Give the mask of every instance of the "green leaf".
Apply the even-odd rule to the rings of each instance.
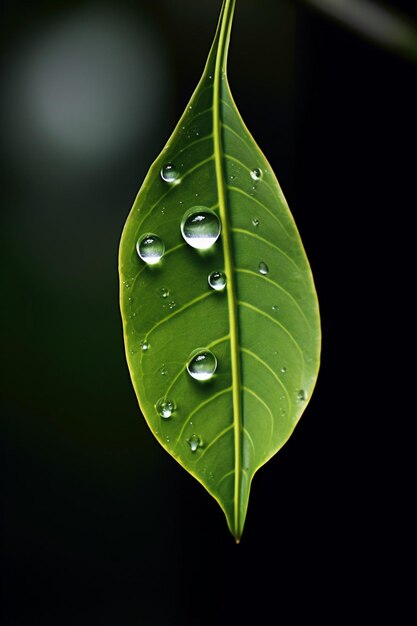
[[[311,395],[319,368],[320,334],[318,304],[311,272],[297,229],[273,171],[246,128],[233,101],[226,75],[226,62],[235,0],[224,0],[214,41],[202,78],[171,138],[148,172],[125,225],[120,246],[121,311],[123,319],[126,354],[132,381],[145,419],[160,444],[207,489],[223,509],[231,532],[239,542],[243,529],[251,482],[256,470],[269,460],[290,437]],[[206,251],[188,245],[181,232],[181,223],[191,210],[192,216],[186,223],[186,229],[202,229],[205,235],[221,222],[221,235]],[[228,283],[223,290],[213,289],[207,279],[213,271],[218,282],[224,274]],[[186,365],[195,375],[202,372],[210,378],[204,382],[191,376]],[[142,241],[140,252],[152,264],[144,261],[137,253],[137,242]],[[189,365],[196,350],[203,353]],[[210,237],[198,242],[210,244]],[[217,359],[217,369],[210,375]]]

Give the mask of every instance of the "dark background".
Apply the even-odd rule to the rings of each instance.
[[[322,366],[315,393],[291,440],[254,478],[245,531],[240,546],[236,546],[217,503],[157,445],[139,412],[125,361],[118,303],[117,250],[122,227],[144,175],[168,138],[201,74],[214,31],[220,2],[180,0],[98,2],[78,1],[3,2],[1,125],[2,144],[1,283],[3,411],[1,425],[2,501],[2,576],[1,623],[7,626],[93,625],[156,626],[239,624],[288,626],[373,624],[388,616],[400,625],[413,619],[403,565],[410,557],[405,534],[409,513],[400,470],[402,459],[397,393],[413,398],[413,380],[397,388],[395,346],[400,340],[414,283],[404,280],[410,214],[415,206],[415,160],[416,62],[368,39],[301,2],[238,0],[229,61],[230,84],[244,120],[275,170],[299,228],[313,270],[321,308],[323,332]],[[415,16],[405,2],[396,3],[408,20]]]

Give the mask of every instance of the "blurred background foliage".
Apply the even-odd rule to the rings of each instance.
[[[125,362],[118,302],[117,249],[123,224],[148,167],[161,150],[201,75],[221,3],[195,0],[2,1],[3,18],[0,113],[2,144],[1,278],[2,290],[2,403],[1,440],[3,527],[2,623],[8,626],[117,624],[145,626],[230,623],[270,625],[350,624],[358,601],[370,596],[360,575],[347,590],[346,571],[360,545],[367,544],[364,568],[379,559],[366,514],[359,529],[357,511],[378,504],[379,489],[367,491],[372,477],[360,478],[350,456],[358,443],[350,426],[358,401],[352,394],[340,400],[342,382],[355,372],[359,349],[365,370],[371,359],[373,314],[368,307],[346,309],[346,289],[369,304],[379,288],[386,261],[378,233],[406,190],[410,165],[404,151],[415,114],[416,54],[416,3],[327,0],[238,0],[230,54],[230,82],[241,115],[275,170],[292,209],[312,265],[322,310],[324,337],[323,366],[315,395],[293,438],[255,479],[243,543],[236,548],[216,503],[156,444],[139,412]],[[362,367],[356,384],[367,385]],[[272,579],[266,566],[273,562]]]

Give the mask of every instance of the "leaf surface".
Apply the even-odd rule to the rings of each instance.
[[[120,295],[127,363],[142,412],[159,443],[209,491],[223,509],[231,532],[239,541],[243,529],[251,482],[256,470],[272,457],[290,437],[313,391],[319,367],[320,331],[318,304],[309,264],[293,219],[273,171],[243,123],[230,92],[226,72],[227,54],[235,0],[224,0],[214,41],[202,78],[169,141],[148,172],[124,227],[119,251]],[[181,232],[181,224],[190,211],[194,217],[216,215],[222,231],[216,242],[205,251],[191,246]],[[208,381],[195,380],[186,368],[197,349],[213,354],[218,367]],[[165,251],[159,262],[151,265],[137,253],[138,240],[146,251],[164,245]],[[227,278],[224,290],[212,289],[207,278],[213,271]],[[204,369],[208,362],[203,355],[200,365]]]

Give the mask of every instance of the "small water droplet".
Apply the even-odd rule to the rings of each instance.
[[[234,175],[230,175],[230,180],[235,180],[236,176]]]
[[[168,288],[164,287],[160,287],[157,289],[157,293],[160,297],[165,299],[166,298],[170,295],[170,291]]]
[[[281,367],[281,373],[285,374],[287,370],[287,368],[285,367]]]
[[[223,272],[218,271],[214,271],[209,274],[208,278],[208,282],[210,286],[211,287],[215,290],[220,291],[224,289],[227,283],[226,276]]]
[[[148,342],[146,340],[142,340],[140,343],[141,348],[143,352],[147,351],[148,350],[150,346]]]
[[[153,265],[159,262],[163,256],[165,251],[165,244],[156,234],[148,233],[141,236],[137,242],[136,247],[137,252],[140,258],[149,265]]]
[[[159,373],[163,376],[165,376],[168,372],[168,371],[165,365],[164,365],[160,368]]]
[[[173,310],[177,305],[175,301],[176,300],[171,300],[168,304],[168,308],[171,310]]]
[[[263,275],[265,275],[269,273],[269,269],[266,263],[262,261],[259,264],[258,268],[259,272]]]
[[[258,180],[262,177],[262,170],[259,168],[254,168],[250,173],[252,179],[257,181]]]
[[[253,226],[258,227],[260,222],[259,223],[259,219],[258,218],[254,218],[253,220],[252,218],[252,222]]]
[[[278,312],[279,310],[279,309],[278,305],[274,305],[273,304],[272,309],[274,312]]]
[[[125,288],[128,289],[130,288],[130,284],[126,282],[127,283],[124,283]]]
[[[281,407],[280,410],[280,414],[283,418],[286,414],[286,410],[285,409]]]
[[[206,381],[211,379],[217,368],[217,360],[214,354],[207,349],[198,349],[191,354],[187,366],[187,370],[191,377],[199,381]]]
[[[221,227],[220,221],[216,214],[210,209],[204,206],[196,206],[189,209],[184,215],[181,224],[181,232],[184,239],[191,247],[202,250],[210,248],[216,241],[220,235]]]
[[[305,390],[301,389],[300,389],[297,394],[297,400],[300,401],[305,401],[307,396]]]
[[[202,441],[201,439],[198,435],[194,434],[187,440],[187,442],[191,448],[191,452],[195,452],[199,447],[202,447]]]
[[[156,409],[159,415],[164,419],[169,419],[172,415],[175,409],[174,402],[169,399],[165,398],[161,398],[156,405]]]
[[[179,180],[179,173],[176,167],[173,163],[169,163],[167,164],[161,168],[160,174],[162,179],[166,182],[171,183],[178,182]]]

